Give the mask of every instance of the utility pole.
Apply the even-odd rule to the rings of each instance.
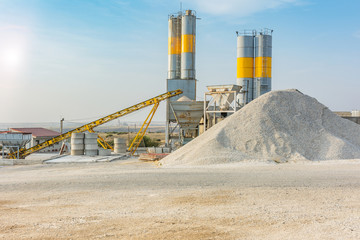
[[[60,121],[60,134],[64,133],[63,132],[63,126],[64,118],[61,118]]]
[[[128,124],[128,141],[129,147],[131,143],[130,142],[130,127]]]
[[[61,143],[60,152],[59,150],[59,155],[61,155],[65,150],[66,146],[64,141],[59,142]],[[60,121],[60,136],[63,132],[63,126],[64,118],[61,118]]]

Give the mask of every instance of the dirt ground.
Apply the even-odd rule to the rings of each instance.
[[[136,160],[124,160],[108,163],[76,164],[43,164],[0,167],[0,239],[237,239],[360,239],[360,161],[335,162],[303,164],[222,166],[203,168],[160,168],[151,163],[141,163]]]

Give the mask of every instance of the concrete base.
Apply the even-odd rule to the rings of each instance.
[[[14,161],[16,160],[13,159],[0,159],[0,166],[10,166],[14,165]]]
[[[170,148],[164,147],[148,147],[147,150],[148,153],[170,153]]]
[[[89,156],[97,156],[98,154],[98,150],[97,149],[95,150],[89,150],[85,149],[84,155]]]
[[[124,160],[129,158],[129,156],[125,154],[120,154],[122,155],[108,156],[64,156],[59,158],[46,161],[42,162],[47,164],[64,163],[87,163],[106,162],[110,162],[118,160]]]
[[[125,147],[117,147],[119,148],[114,148],[114,152],[117,153],[126,153],[127,148]]]
[[[99,149],[98,151],[98,155],[101,156],[110,156],[111,154],[111,149]]]

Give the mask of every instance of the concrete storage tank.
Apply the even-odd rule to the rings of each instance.
[[[181,79],[195,79],[195,46],[196,24],[196,16],[192,10],[186,10],[184,15],[182,16],[181,45]]]
[[[122,138],[114,138],[114,152],[117,153],[126,153],[127,148],[126,147],[126,140]]]
[[[71,155],[84,155],[84,133],[72,133],[71,138]]]
[[[180,71],[181,61],[181,15],[173,16],[175,15],[170,15],[169,18],[168,22],[169,26],[168,37],[168,79],[180,79],[181,75],[181,69]]]
[[[98,149],[98,155],[101,156],[110,156],[111,154],[111,149]]]
[[[98,135],[99,134],[95,133],[86,132],[85,135],[84,145],[85,147],[85,155],[90,156],[94,156],[98,155],[98,146],[97,141]]]
[[[258,33],[255,37],[255,70],[254,93],[254,99],[265,93],[271,91],[271,80],[272,58],[272,30],[268,29],[264,29]]]
[[[249,103],[250,101],[254,99],[253,94],[253,89],[254,67],[254,39],[255,31],[245,31],[237,36],[237,85],[242,86],[239,102],[242,105]]]

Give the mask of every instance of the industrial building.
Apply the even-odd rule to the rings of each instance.
[[[24,147],[29,148],[49,140],[55,137],[60,135],[60,133],[55,131],[43,128],[10,128],[10,131],[14,133],[29,134],[31,134],[31,140]],[[40,152],[58,152],[61,147],[61,143],[57,143],[39,151]]]
[[[19,158],[19,150],[26,148],[28,149],[45,142],[61,134],[55,131],[43,128],[11,128],[7,131],[0,132],[0,144],[2,147],[2,156],[4,157],[5,154],[17,152],[17,158]],[[50,152],[59,152],[61,147],[61,143],[55,143],[44,148],[38,151],[43,153]]]

